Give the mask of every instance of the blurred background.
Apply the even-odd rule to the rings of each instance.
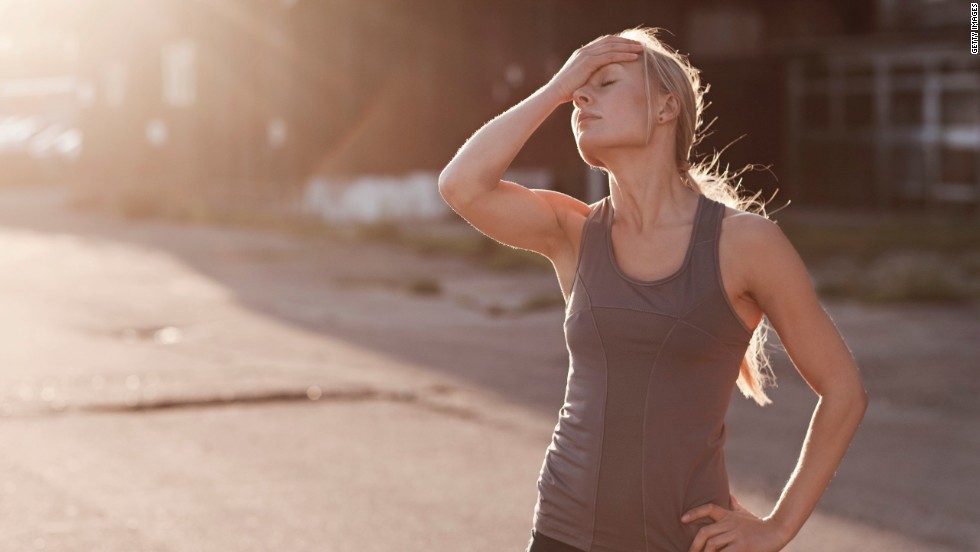
[[[4,181],[70,182],[80,191],[127,203],[189,200],[253,208],[310,208],[331,217],[310,187],[340,194],[358,176],[397,177],[440,169],[473,129],[546,83],[575,48],[594,35],[640,20],[668,29],[663,38],[691,56],[713,88],[706,120],[719,119],[698,154],[710,153],[745,135],[725,152],[732,167],[755,163],[777,167],[776,175],[752,175],[750,189],[781,192],[807,205],[898,211],[942,206],[975,213],[978,204],[977,59],[962,45],[969,16],[961,2],[912,0],[664,3],[653,10],[649,2],[416,2],[168,0],[42,0],[33,2],[5,0],[0,47]],[[597,199],[605,182],[593,183],[574,149],[567,105],[538,132],[513,165],[531,173],[530,183]],[[410,209],[432,215],[440,209],[419,204]]]
[[[664,41],[686,54],[710,86],[705,122],[714,121],[694,157],[722,151],[723,168],[756,167],[741,176],[745,194],[757,193],[804,258],[823,301],[859,363],[872,403],[848,455],[810,520],[787,550],[980,550],[977,471],[980,376],[980,56],[970,54],[970,3],[959,0],[528,1],[464,2],[445,0],[0,0],[0,301],[5,304],[0,368],[0,547],[6,550],[522,550],[528,540],[539,469],[563,400],[567,361],[562,325],[564,302],[548,259],[485,238],[449,209],[437,192],[437,175],[472,132],[546,83],[575,49],[599,36],[639,25],[662,27]],[[727,450],[734,494],[760,517],[771,510],[795,464],[816,400],[771,331],[768,345],[779,384],[765,409],[734,394]],[[557,190],[591,203],[609,193],[606,181],[578,157],[565,103],[531,138],[504,177],[530,187]]]

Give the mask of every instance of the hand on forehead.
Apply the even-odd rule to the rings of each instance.
[[[607,73],[612,73],[625,70],[625,66],[621,63],[610,63],[603,66],[597,69],[593,74],[596,75]]]

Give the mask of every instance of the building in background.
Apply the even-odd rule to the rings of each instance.
[[[787,74],[786,136],[788,171],[796,196],[806,203],[849,204],[885,208],[957,205],[975,209],[980,206],[980,56],[969,54],[969,5],[953,1],[877,0],[873,32],[847,37],[822,38],[785,43]]]
[[[27,182],[64,179],[69,175],[81,151],[81,134],[79,126],[74,70],[78,55],[77,44],[56,21],[49,22],[44,31],[39,32],[30,25],[15,25],[0,12],[0,184],[10,182]]]
[[[711,127],[695,152],[696,160],[723,149],[722,166],[734,171],[751,164],[770,170],[745,172],[741,185],[780,205],[792,197],[794,204],[869,209],[934,206],[978,207],[978,57],[968,55],[968,16],[954,0],[768,0],[661,2],[627,0],[611,3],[570,0],[463,2],[443,0],[357,2],[353,0],[47,0],[20,3],[20,11],[0,18],[0,91],[21,90],[18,101],[0,97],[0,122],[30,112],[62,127],[61,149],[81,151],[57,177],[108,196],[126,194],[154,204],[191,199],[212,205],[251,209],[311,207],[325,216],[338,211],[321,206],[335,198],[352,198],[360,213],[382,212],[364,205],[400,179],[413,191],[424,174],[433,178],[476,129],[547,82],[575,49],[598,36],[642,24],[666,28],[661,37],[690,58],[710,87],[704,119]],[[560,106],[523,147],[507,176],[527,186],[554,188],[591,202],[607,193],[605,178],[578,158],[570,123],[571,104]],[[9,50],[41,33],[58,34],[49,64],[30,63]],[[439,197],[408,194],[420,215],[438,216]],[[24,79],[49,83],[45,97],[22,97]],[[367,185],[371,193],[346,188]]]
[[[148,201],[174,201],[190,197],[215,204],[261,206],[287,194],[296,179],[304,145],[317,143],[316,137],[303,135],[303,124],[311,125],[313,120],[297,118],[299,72],[292,56],[297,48],[288,40],[291,17],[289,3],[252,1],[244,2],[178,0],[163,2],[151,0],[100,0],[86,5],[77,76],[92,97],[80,107],[85,142],[79,174],[80,185],[92,190],[136,196],[143,193]]]

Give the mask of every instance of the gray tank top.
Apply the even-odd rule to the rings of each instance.
[[[623,274],[612,253],[611,229],[613,206],[608,195],[593,207],[584,225],[577,269],[566,311],[564,326],[570,361],[565,398],[537,480],[538,496],[533,518],[534,531],[588,552],[686,552],[700,527],[713,522],[707,518],[684,524],[679,517],[690,508],[710,502],[731,509],[729,483],[724,460],[725,416],[752,332],[735,312],[723,288],[718,259],[718,245],[725,205],[699,194],[694,223],[683,263],[672,275],[653,281],[640,281]]]

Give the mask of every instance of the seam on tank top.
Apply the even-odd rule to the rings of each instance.
[[[688,321],[682,318],[677,321],[687,325],[707,335],[720,344],[726,347],[735,345],[734,343],[730,343],[725,341],[713,334],[707,330]],[[727,351],[731,356],[738,357],[740,356],[730,351]]]
[[[716,341],[720,343],[724,344],[725,342],[715,335],[709,331],[682,318],[679,318],[677,322],[685,324],[707,335]]]
[[[673,323],[665,336],[656,356],[651,364],[650,371],[646,385],[643,414],[643,425],[641,433],[641,454],[645,454],[645,443],[647,431],[647,426],[648,414],[650,381],[655,373],[655,369],[664,349],[678,323],[679,319],[675,319]],[[645,482],[645,470],[641,469],[641,504],[643,512],[644,552],[648,552],[648,548],[649,540],[647,532],[647,524]]]
[[[603,309],[624,310],[643,313],[646,314],[650,314],[676,319],[680,318],[679,316],[672,314],[654,311],[638,309],[628,307],[610,306],[599,306],[594,308]]]
[[[706,294],[692,306],[679,316],[678,318],[682,319],[686,319],[686,317],[696,310],[710,298],[710,294]]]
[[[590,223],[598,209],[594,207],[592,207],[583,224],[582,233],[580,237],[580,245],[579,252],[571,285],[569,289],[569,298],[565,310],[567,315],[568,311],[571,306],[571,296],[574,290],[575,285],[577,281],[582,279],[580,273],[580,269],[584,258],[586,241]]]
[[[688,321],[687,317],[704,303],[711,298],[711,294],[705,294],[705,296],[680,316],[678,318],[683,321],[688,325],[693,327],[713,337],[722,344],[727,344],[727,342],[716,336],[707,330]]]
[[[608,403],[608,360],[601,334],[597,326],[594,315],[591,311],[594,309],[588,287],[582,280],[582,287],[585,292],[589,303],[590,319],[598,339],[603,358],[603,373],[605,380],[605,389],[600,427],[602,432],[599,449],[598,461],[596,465],[596,469],[591,508],[593,514],[591,527],[589,531],[589,543],[588,550],[591,550],[594,543],[597,506],[596,502],[597,498],[599,481],[599,474],[601,467],[605,436],[605,425],[606,411]]]

